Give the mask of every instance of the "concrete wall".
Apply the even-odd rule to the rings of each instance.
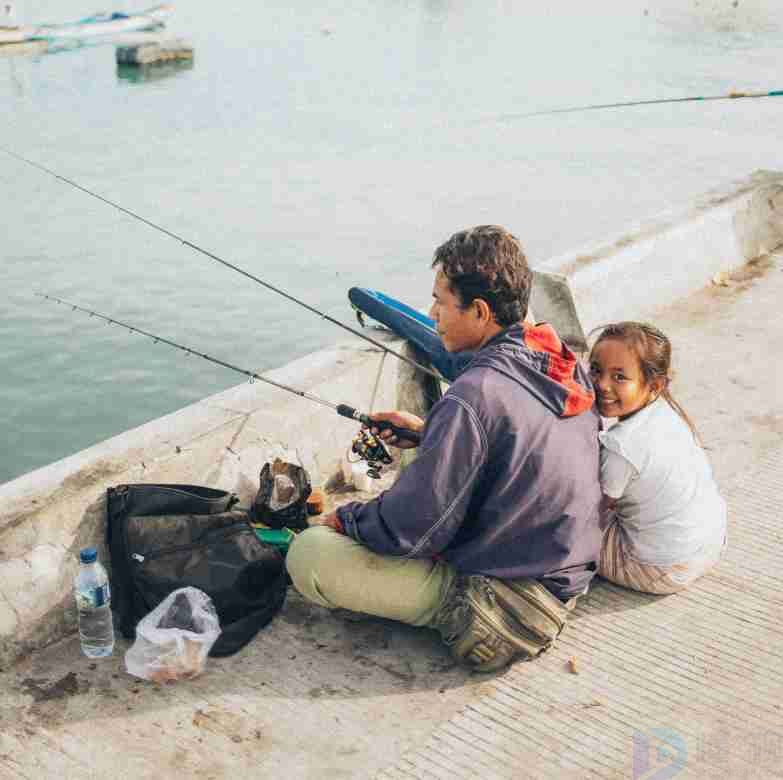
[[[688,207],[669,212],[638,224],[625,234],[552,258],[537,266],[538,270],[560,273],[568,277],[585,333],[602,324],[623,319],[641,319],[652,316],[655,310],[704,286],[716,275],[768,253],[783,243],[783,172],[758,171],[741,181],[706,194]]]
[[[109,559],[103,543],[106,487],[129,482],[168,482],[203,484],[234,491],[248,504],[256,492],[261,465],[277,456],[303,464],[315,482],[324,482],[338,472],[341,457],[357,426],[321,406],[258,382],[233,388],[0,486],[0,670],[19,656],[56,639],[75,628],[71,581],[76,571],[79,547],[96,544],[104,561]],[[759,172],[720,192],[709,194],[687,208],[640,224],[627,234],[539,264],[538,269],[567,275],[585,330],[611,320],[650,317],[656,309],[707,284],[716,273],[734,268],[783,244],[783,173]],[[270,378],[305,390],[333,402],[345,402],[367,410],[394,406],[401,363],[358,340],[306,357],[269,374]]]

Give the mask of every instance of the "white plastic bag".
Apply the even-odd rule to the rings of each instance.
[[[203,672],[209,651],[221,632],[217,613],[209,596],[197,588],[186,587],[174,591],[137,624],[135,642],[125,654],[126,669],[131,675],[156,682],[165,682],[196,677]]]

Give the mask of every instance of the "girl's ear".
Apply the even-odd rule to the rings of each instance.
[[[660,397],[666,388],[668,384],[668,378],[659,376],[651,379],[650,386],[652,394],[655,398]]]

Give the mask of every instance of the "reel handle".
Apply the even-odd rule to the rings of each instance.
[[[415,431],[409,429],[398,427],[387,421],[377,421],[373,420],[367,415],[345,404],[339,404],[337,407],[338,414],[347,418],[357,420],[369,428],[373,427],[377,428],[379,432],[389,430],[400,439],[404,439],[418,445],[421,440],[421,434]]]

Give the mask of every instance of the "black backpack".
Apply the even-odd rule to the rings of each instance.
[[[260,541],[249,523],[248,512],[234,508],[238,500],[234,494],[202,486],[142,483],[121,485],[107,489],[107,537],[111,560],[112,601],[122,635],[133,640],[137,623],[175,589],[187,586],[197,587],[211,598],[218,614],[222,632],[210,652],[210,656],[227,656],[239,651],[282,608],[288,581],[283,557],[275,548]]]

